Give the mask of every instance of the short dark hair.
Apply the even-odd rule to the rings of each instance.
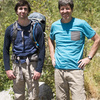
[[[59,10],[61,6],[65,6],[65,5],[69,4],[72,10],[73,10],[74,5],[73,0],[59,0],[58,3],[58,8]]]
[[[30,12],[31,11],[30,4],[25,0],[19,0],[17,4],[15,6],[15,12],[17,12],[18,7],[27,5],[28,7],[28,11]]]

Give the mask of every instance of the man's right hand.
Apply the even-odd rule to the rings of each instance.
[[[55,64],[55,59],[53,59],[52,62],[53,67],[55,67],[56,63]]]
[[[7,70],[6,73],[9,79],[12,80],[16,78],[14,75],[12,70]]]

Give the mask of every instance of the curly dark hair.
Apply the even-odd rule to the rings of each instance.
[[[31,10],[30,5],[26,0],[19,0],[17,4],[15,6],[15,12],[17,12],[18,7],[27,5],[28,7],[28,12],[32,11]]]

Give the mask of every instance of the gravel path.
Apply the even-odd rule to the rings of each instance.
[[[13,96],[9,94],[12,90],[12,88],[8,89],[10,90],[5,91],[5,90],[1,92],[0,93],[0,100],[13,100],[11,96]]]
[[[1,92],[0,93],[0,100],[13,100],[12,97],[12,96],[13,95],[9,94],[12,90],[13,91],[11,87],[10,90],[9,88],[6,92],[5,90]],[[90,99],[88,100],[98,100],[100,99],[92,98]],[[53,98],[52,100],[54,100]]]

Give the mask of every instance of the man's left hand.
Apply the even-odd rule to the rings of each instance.
[[[79,66],[78,67],[82,69],[86,66],[84,65],[87,65],[90,61],[90,59],[89,58],[85,58],[78,61]]]
[[[38,80],[41,76],[41,73],[36,71],[34,71],[34,75],[33,78],[34,80]]]

